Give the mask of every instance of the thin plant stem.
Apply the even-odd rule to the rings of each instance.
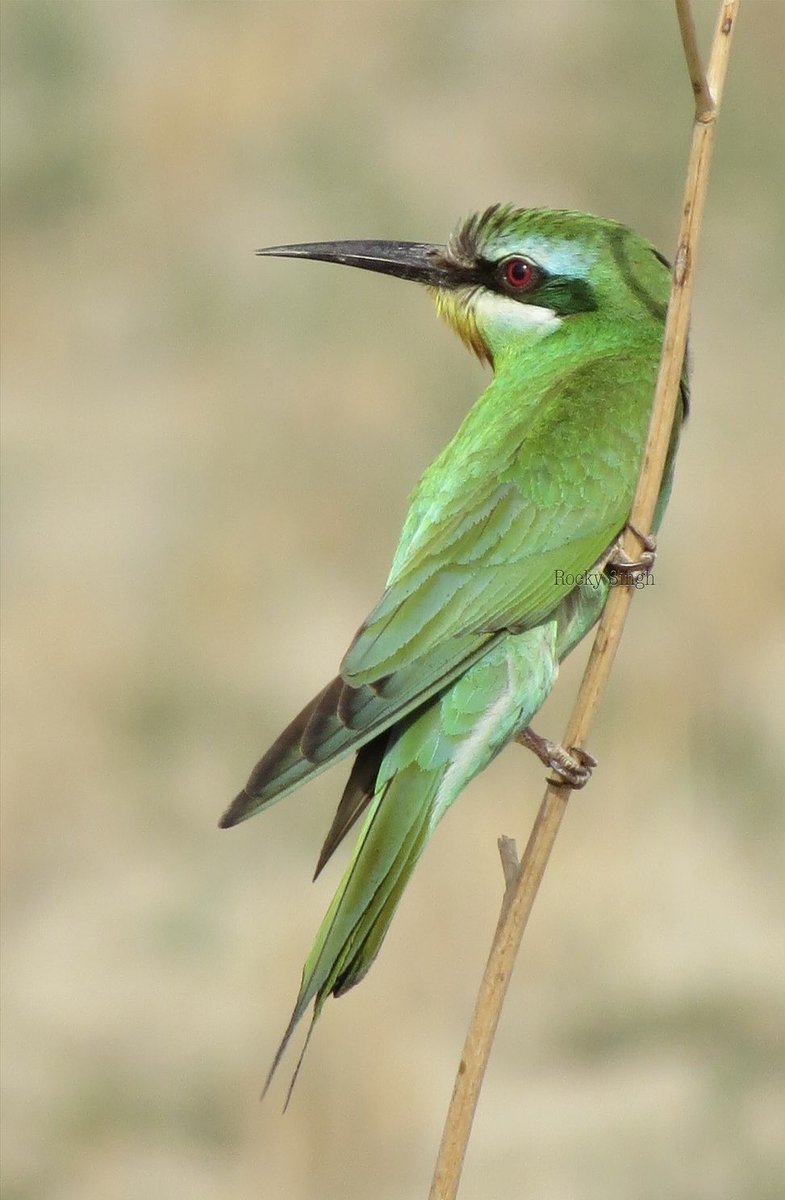
[[[695,98],[694,125],[670,300],[666,319],[662,353],[649,431],[629,523],[637,530],[650,529],[660,487],[677,401],[687,338],[697,244],[703,213],[718,113],[740,0],[726,0],[721,4],[706,76],[700,63],[689,0],[675,0],[687,66]],[[569,799],[570,787],[549,783],[517,873],[511,871],[511,848],[507,839],[500,847],[506,884],[501,912],[465,1041],[434,1172],[428,1200],[455,1200],[458,1189],[471,1127],[495,1033],[521,939]],[[632,587],[615,587],[608,598],[564,739],[566,747],[584,746],[608,680],[631,600]],[[633,559],[643,546],[633,529],[626,530],[623,540],[623,550]]]
[[[710,119],[715,109],[715,103],[705,75],[698,47],[695,27],[690,0],[675,0],[677,17],[688,71],[695,99],[695,120]]]

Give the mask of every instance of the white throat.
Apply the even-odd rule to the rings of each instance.
[[[542,337],[556,330],[561,324],[562,320],[553,309],[520,302],[500,294],[484,290],[477,298],[474,305],[474,313],[478,328],[490,343],[494,342],[493,332],[506,329],[520,333],[539,333]]]

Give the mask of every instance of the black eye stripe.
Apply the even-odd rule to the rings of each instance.
[[[592,287],[587,280],[550,273],[537,263],[521,254],[510,253],[499,259],[477,258],[471,265],[450,263],[450,278],[448,286],[482,288],[518,303],[524,304],[533,302],[552,309],[558,316],[568,316],[597,309],[597,301]],[[529,263],[537,272],[536,281],[529,287],[516,288],[504,283],[500,275],[506,263],[517,257]]]

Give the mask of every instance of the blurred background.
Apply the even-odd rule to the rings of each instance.
[[[406,895],[379,960],[362,986],[325,1009],[285,1118],[280,1113],[295,1047],[264,1106],[258,1091],[292,1006],[305,954],[341,872],[337,862],[312,886],[312,867],[348,768],[340,766],[261,818],[225,834],[216,820],[278,730],[328,678],[382,587],[411,489],[486,381],[417,287],[323,265],[255,260],[257,245],[347,237],[443,240],[459,218],[494,201],[587,209],[627,222],[673,254],[691,126],[691,100],[671,4],[526,0],[289,2],[5,2],[3,40],[3,642],[3,1195],[9,1200],[128,1200],[139,1197],[407,1200],[426,1193],[462,1042],[503,891],[495,838],[503,832],[524,843],[542,793],[543,771],[531,755],[510,749],[475,783],[443,822]],[[785,1182],[783,707],[784,622],[782,88],[785,5],[752,0],[742,7],[719,132],[695,297],[693,406],[656,569],[656,586],[638,594],[591,746],[601,763],[591,787],[573,800],[529,927],[495,1047],[466,1164],[461,1200],[523,1195],[532,1200],[774,1200]],[[537,727],[560,737],[585,657],[570,662]],[[718,4],[700,0],[695,14],[706,46]]]

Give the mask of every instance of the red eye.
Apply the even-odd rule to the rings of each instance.
[[[505,284],[511,289],[518,291],[528,290],[537,282],[538,273],[535,267],[528,261],[520,257],[512,257],[505,262],[502,267],[502,277]]]

